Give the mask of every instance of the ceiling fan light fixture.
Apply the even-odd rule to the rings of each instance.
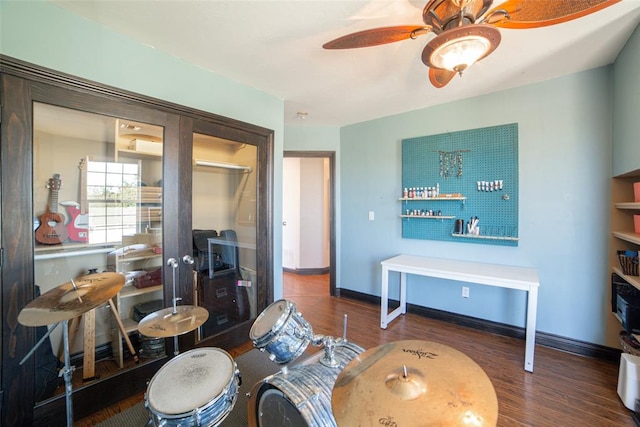
[[[495,27],[488,25],[468,25],[470,26],[459,27],[443,32],[428,43],[423,53],[423,62],[432,68],[444,69],[457,72],[461,75],[463,71],[495,50],[499,44],[501,40],[500,32]]]

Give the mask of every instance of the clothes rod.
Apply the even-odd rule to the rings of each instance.
[[[250,172],[252,171],[252,168],[249,166],[233,164],[228,163],[216,162],[205,160],[195,159],[195,166],[201,166],[219,168],[236,170],[240,170]]]

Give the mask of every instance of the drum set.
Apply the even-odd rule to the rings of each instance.
[[[382,345],[366,351],[346,339],[346,315],[342,338],[314,335],[310,326],[290,301],[282,300],[273,303],[258,316],[249,333],[255,347],[268,352],[271,360],[279,364],[288,364],[301,355],[309,344],[324,346],[324,352],[318,352],[294,366],[289,366],[255,384],[249,395],[248,410],[248,423],[250,427],[291,426],[328,427],[372,426],[376,425],[395,426],[495,426],[498,418],[498,402],[492,383],[482,368],[466,355],[450,347],[434,342],[415,340],[398,341]]]
[[[293,302],[283,299],[271,303],[254,321],[249,336],[255,348],[268,353],[270,361],[283,366],[280,371],[257,382],[248,394],[247,420],[250,427],[297,426],[322,427],[364,425],[411,426],[423,425],[470,426],[496,426],[498,409],[496,393],[488,376],[471,358],[452,348],[435,342],[410,340],[387,343],[366,351],[346,338],[348,316],[344,316],[343,337],[315,335],[311,326],[297,310]],[[141,335],[160,338],[173,336],[176,341],[176,355],[156,372],[148,384],[144,399],[149,415],[148,427],[219,426],[235,406],[242,379],[237,364],[226,351],[215,347],[195,348],[179,355],[176,337],[195,329],[207,321],[208,312],[201,307],[177,306],[175,296],[173,306],[147,315],[138,323]],[[117,273],[103,273],[85,276],[64,284],[38,297],[23,309],[17,319],[25,326],[54,325],[21,362],[25,361],[60,322],[64,328],[65,366],[62,372],[65,382],[68,427],[73,425],[71,375],[73,369],[69,364],[68,320],[109,301],[124,286],[124,277]],[[295,365],[290,364],[305,352],[309,344],[324,348]]]

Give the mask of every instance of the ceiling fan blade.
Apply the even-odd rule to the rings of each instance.
[[[593,13],[613,5],[622,0],[508,0],[495,8],[487,12],[486,16],[490,16],[495,13],[499,14],[503,11],[507,13],[510,18],[497,21],[493,25],[502,28],[519,29],[534,28],[548,26],[570,21]]]
[[[429,79],[432,85],[437,88],[441,88],[447,85],[453,78],[457,74],[455,71],[451,71],[443,69],[429,68]]]
[[[359,48],[380,45],[404,40],[431,32],[431,27],[427,26],[395,26],[393,27],[384,27],[371,29],[353,33],[343,36],[328,42],[323,45],[323,49],[344,49]]]

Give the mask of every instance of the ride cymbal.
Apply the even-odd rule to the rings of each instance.
[[[408,340],[389,343],[363,352],[347,364],[336,380],[332,394],[332,408],[334,417],[338,426],[362,426],[385,425],[410,426],[496,426],[498,414],[498,402],[492,383],[482,368],[466,355],[450,347],[434,342],[415,340]]]
[[[120,273],[106,272],[83,276],[62,284],[46,292],[26,305],[18,315],[18,323],[27,326],[43,326],[74,318],[99,306],[111,299],[124,286],[125,278]]]
[[[138,324],[138,331],[143,335],[156,338],[169,337],[180,335],[191,331],[197,328],[206,322],[209,316],[208,311],[202,307],[188,305],[176,306],[176,313],[173,312],[173,307],[165,308],[145,316]]]

